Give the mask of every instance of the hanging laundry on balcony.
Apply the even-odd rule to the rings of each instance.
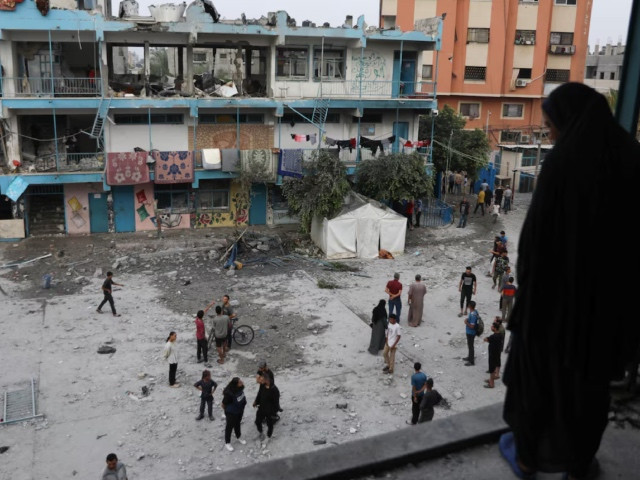
[[[273,159],[273,154],[271,149],[255,149],[251,150],[241,150],[240,153],[242,166],[248,171],[264,174],[264,177],[259,180],[265,181],[275,181],[275,167]]]
[[[178,151],[168,152],[154,152],[154,157],[156,161],[155,172],[155,184],[161,184],[186,183],[192,183],[194,178],[194,164],[192,151]]]
[[[281,150],[280,155],[278,171],[278,174],[284,176],[290,176],[300,178],[303,176],[303,150],[299,149],[290,149],[288,150]]]
[[[239,149],[221,149],[222,169],[223,172],[237,172],[239,169]]]
[[[115,152],[107,154],[107,160],[105,169],[106,183],[113,186],[142,184],[150,181],[149,170],[146,162],[147,156],[147,152]]]
[[[317,143],[317,134],[315,133],[313,134],[307,135],[308,138],[311,144],[314,145]]]
[[[412,141],[399,137],[400,145],[404,147],[411,148],[418,148],[427,147],[431,144],[430,140],[425,140],[412,142]]]
[[[222,168],[222,164],[221,149],[202,149],[202,165],[205,170],[218,170]]]
[[[309,135],[297,134],[291,134],[291,137],[294,141],[299,142],[305,142],[309,141]]]
[[[381,141],[384,148],[385,147],[395,142],[395,140],[396,138],[394,134],[393,136],[385,138],[384,137]]]
[[[366,137],[361,136],[360,141],[360,146],[363,148],[367,148],[371,150],[373,155],[376,156],[377,150],[384,151],[382,140],[376,140],[370,139]]]

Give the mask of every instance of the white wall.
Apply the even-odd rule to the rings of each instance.
[[[108,152],[122,152],[133,151],[134,147],[139,147],[146,150],[155,149],[166,151],[183,151],[188,150],[188,127],[185,125],[172,125],[154,124],[150,126],[146,125],[111,125],[108,121],[105,125],[107,139],[106,142]],[[150,129],[152,146],[149,141]]]

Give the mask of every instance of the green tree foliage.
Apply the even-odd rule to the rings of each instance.
[[[399,200],[433,195],[433,180],[425,171],[425,159],[416,153],[408,154],[398,153],[396,154],[385,155],[363,161],[358,165],[356,176],[357,180],[356,189],[359,193],[377,200]]]
[[[326,217],[331,217],[342,208],[344,198],[351,188],[347,179],[345,167],[338,157],[321,151],[315,154],[311,162],[305,165],[305,176],[299,179],[295,178],[288,178],[283,181],[282,187],[283,193],[288,202],[289,212],[300,217],[302,231],[306,233],[310,232],[311,222],[315,216]]]
[[[166,48],[159,48],[151,50],[150,55],[150,74],[155,77],[161,78],[165,75],[169,75],[169,63],[168,52]]]
[[[437,117],[421,116],[419,128],[419,139],[431,138],[431,125],[434,121],[434,133],[433,162],[437,172],[446,171],[449,152],[448,148],[449,142],[453,151],[449,163],[449,169],[454,171],[463,170],[470,172],[475,172],[480,168],[486,166],[488,162],[490,149],[489,141],[485,134],[480,129],[464,130],[467,121],[446,104]],[[462,152],[464,156],[457,153]]]

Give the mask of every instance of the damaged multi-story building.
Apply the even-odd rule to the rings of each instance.
[[[257,19],[223,20],[210,0],[150,7],[151,16],[139,15],[136,0],[123,0],[115,13],[107,0],[0,0],[1,128],[0,235],[7,238],[54,233],[76,234],[141,231],[162,228],[191,228],[292,222],[279,186],[286,175],[300,175],[304,160],[320,148],[340,157],[352,175],[360,162],[385,153],[423,147],[418,137],[418,116],[437,111],[436,87],[432,80],[422,81],[417,71],[423,56],[439,49],[442,29],[441,18],[418,20],[414,31],[386,30],[366,26],[364,17],[346,17],[345,24],[337,27],[293,20],[284,11],[266,12]],[[238,170],[255,158],[267,166],[264,180],[253,185],[249,204],[239,195]]]

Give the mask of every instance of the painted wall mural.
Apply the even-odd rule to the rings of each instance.
[[[374,51],[366,52],[362,59],[362,64],[360,55],[353,55],[351,71],[355,80],[359,80],[361,78],[364,80],[385,80],[387,68],[386,63],[386,59],[378,53]]]
[[[226,211],[197,210],[191,214],[191,224],[193,228],[201,228],[227,226],[234,226],[248,223],[248,218],[249,206],[245,195],[241,194],[238,183],[232,182],[230,189],[230,209]]]

